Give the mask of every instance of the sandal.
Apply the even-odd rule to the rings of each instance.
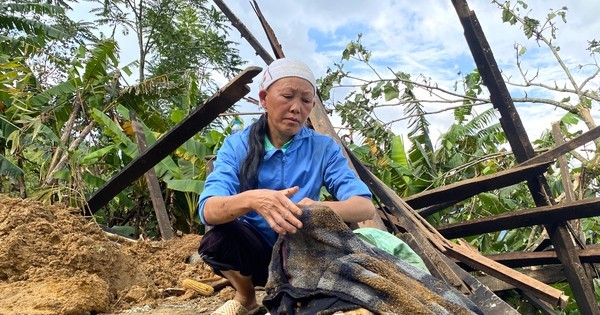
[[[261,307],[262,306],[258,305],[254,308],[248,311],[240,302],[233,300],[229,300],[213,312],[211,315],[253,315],[260,311]]]

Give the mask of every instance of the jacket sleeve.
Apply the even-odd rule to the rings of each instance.
[[[360,196],[368,198],[372,198],[372,194],[366,184],[356,175],[355,171],[350,168],[348,164],[348,160],[342,153],[340,145],[331,140],[326,158],[327,158],[324,176],[324,184],[328,192],[334,196],[338,200],[342,201],[354,196]]]
[[[207,225],[203,212],[206,201],[209,197],[216,196],[231,196],[240,192],[239,170],[244,156],[240,147],[242,148],[241,135],[230,136],[226,138],[222,146],[217,153],[217,158],[214,163],[214,169],[207,177],[205,183],[204,188],[199,198],[199,204],[198,206],[199,216],[203,224]]]

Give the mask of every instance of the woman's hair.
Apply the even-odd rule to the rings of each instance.
[[[263,113],[260,117],[252,126],[250,130],[249,141],[249,147],[247,155],[242,164],[240,174],[240,179],[241,191],[244,191],[258,188],[258,171],[264,157],[265,148],[264,145],[264,138],[268,131],[267,117],[267,113]]]

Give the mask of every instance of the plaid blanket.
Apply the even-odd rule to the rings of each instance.
[[[472,302],[464,295],[444,282],[382,250],[369,246],[359,239],[345,223],[330,208],[323,206],[305,207],[300,218],[304,227],[294,234],[287,234],[279,237],[275,245],[269,270],[269,279],[265,289],[267,294],[263,302],[271,314],[332,314],[338,311],[345,311],[357,309],[361,307],[377,314],[482,314]]]

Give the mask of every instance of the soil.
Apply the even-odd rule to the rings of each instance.
[[[202,236],[196,235],[182,235],[167,241],[156,241],[146,240],[128,241],[123,238],[110,237],[95,223],[85,219],[77,209],[56,205],[46,205],[36,202],[0,195],[0,314],[104,314],[108,315],[123,314],[209,314],[236,292],[229,286],[209,296],[203,296],[192,290],[185,290],[182,285],[184,278],[199,281],[216,276],[200,262],[193,258]],[[259,292],[259,300],[265,293]]]

